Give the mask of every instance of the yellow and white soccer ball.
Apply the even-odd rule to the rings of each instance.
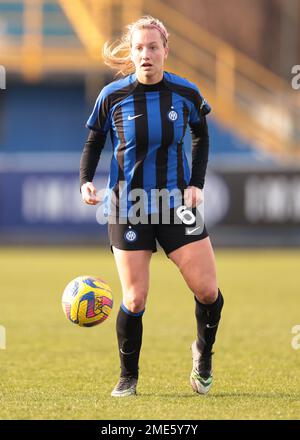
[[[63,293],[62,300],[62,305],[65,316],[73,323],[80,326],[89,327],[97,325],[105,321],[110,314],[113,306],[113,297],[112,292],[108,284],[103,280],[99,278],[90,276],[79,276],[70,282],[66,287]]]

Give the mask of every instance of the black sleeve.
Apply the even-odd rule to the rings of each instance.
[[[105,144],[106,134],[97,131],[91,130],[89,134],[88,138],[84,146],[80,162],[80,188],[84,183],[88,182],[92,182],[100,157],[103,148]]]
[[[201,119],[200,123],[196,123],[190,124],[192,139],[192,163],[191,178],[188,186],[194,186],[198,187],[202,189],[204,186],[205,177],[208,160],[209,146],[209,139],[208,128],[205,116],[204,115]]]

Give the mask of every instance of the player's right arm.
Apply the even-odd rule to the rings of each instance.
[[[98,203],[99,201],[96,196],[97,190],[93,183],[92,183],[103,147],[104,147],[106,138],[106,134],[99,132],[91,130],[90,132],[82,153],[80,163],[80,185],[82,197],[83,201],[88,204],[94,205]]]
[[[97,190],[92,182],[95,174],[102,150],[104,146],[110,123],[109,120],[109,96],[107,91],[107,87],[104,87],[100,93],[96,101],[93,111],[88,120],[86,125],[90,130],[88,138],[84,146],[80,162],[80,187],[83,201],[88,204],[94,205],[98,203],[99,201],[96,196]]]

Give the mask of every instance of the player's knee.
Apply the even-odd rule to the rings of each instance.
[[[135,298],[133,298],[126,301],[126,306],[129,311],[133,313],[138,313],[145,309],[145,301]]]
[[[125,298],[125,303],[126,307],[130,312],[134,313],[138,313],[145,309],[146,303],[147,291],[144,291],[140,290],[138,291],[132,291],[128,292]]]
[[[218,294],[218,289],[216,283],[212,281],[201,285],[194,293],[198,300],[203,304],[211,304],[215,302],[217,298]]]

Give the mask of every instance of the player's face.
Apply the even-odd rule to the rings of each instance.
[[[168,54],[168,48],[164,46],[161,34],[158,29],[140,29],[133,32],[131,44],[131,58],[135,66],[137,78],[138,78],[139,82],[146,84],[154,84],[160,81],[163,77],[164,63]]]

